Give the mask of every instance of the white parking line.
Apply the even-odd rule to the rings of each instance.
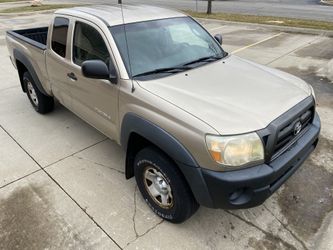
[[[223,26],[219,26],[211,29],[208,29],[209,32],[223,28],[225,25],[221,25]]]
[[[246,46],[235,50],[230,53],[233,54],[234,54],[249,48],[264,42],[279,36],[285,32],[281,32],[279,33],[269,37],[257,42]]]

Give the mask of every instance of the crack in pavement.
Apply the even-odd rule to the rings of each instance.
[[[114,168],[110,166],[105,165],[91,160],[84,157],[78,156],[77,157],[75,154],[71,156],[74,157],[78,159],[87,161],[99,166],[103,166],[102,167],[110,169],[117,172],[121,174],[125,174],[125,172],[118,169]]]
[[[137,190],[137,186],[135,186],[134,195],[134,212],[132,217],[133,225],[134,232],[136,236],[136,240],[139,236],[139,235],[136,229],[136,225],[135,218],[137,210],[136,197]]]
[[[296,241],[297,241],[302,245],[303,249],[308,250],[310,249],[306,246],[306,245],[292,230],[288,228],[288,226],[284,223],[269,209],[267,207],[264,203],[263,205],[270,214],[282,225],[284,229],[290,233]]]
[[[272,233],[265,230],[256,225],[250,221],[246,220],[240,216],[229,211],[230,210],[225,210],[227,213],[235,217],[244,222],[248,225],[255,228],[261,232],[265,235],[274,240],[281,243],[288,249],[298,250],[297,249],[297,248],[291,244],[285,241]]]
[[[123,249],[125,249],[130,245],[136,241],[138,239],[146,235],[150,232],[156,228],[164,222],[164,220],[162,220],[156,224],[152,227],[150,228],[145,232],[137,237],[133,240],[128,243],[127,244]]]
[[[129,242],[128,242],[125,248],[127,247],[138,239],[144,236],[153,230],[158,226],[164,222],[163,218],[162,220],[161,220],[156,224],[147,230],[142,234],[140,234],[137,232],[135,219],[137,211],[137,201],[136,203],[137,193],[138,188],[139,187],[135,186],[134,195],[134,212],[132,217],[133,225],[133,229],[136,236],[134,237],[136,238]]]

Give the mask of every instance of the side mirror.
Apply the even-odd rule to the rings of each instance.
[[[218,41],[219,44],[222,45],[223,39],[222,40],[222,35],[220,34],[216,34],[214,37],[216,41]]]
[[[110,72],[107,65],[102,61],[100,60],[89,60],[84,62],[83,62],[81,70],[83,75],[88,78],[99,79],[104,79],[112,81],[116,81],[116,77],[115,72]]]

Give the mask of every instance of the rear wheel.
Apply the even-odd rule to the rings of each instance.
[[[38,90],[34,81],[29,72],[25,72],[22,78],[27,95],[31,103],[35,110],[39,113],[44,114],[48,113],[52,111],[54,107],[54,99],[51,97],[45,95]]]
[[[193,215],[197,210],[199,206],[194,197],[186,181],[178,168],[164,153],[157,149],[152,147],[147,147],[142,150],[136,155],[134,169],[135,176],[138,187],[143,197],[152,210],[160,217],[173,223],[181,223]]]

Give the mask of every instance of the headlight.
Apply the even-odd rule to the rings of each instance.
[[[255,133],[251,133],[247,134],[231,136],[220,136],[206,135],[206,141],[208,149],[212,157],[216,162],[225,166],[235,167],[236,166],[241,166],[253,162],[262,161],[264,158],[264,150],[262,142],[258,135]]]
[[[309,83],[308,85],[311,91],[311,93],[315,100],[316,100],[316,98],[315,93],[313,88]]]

